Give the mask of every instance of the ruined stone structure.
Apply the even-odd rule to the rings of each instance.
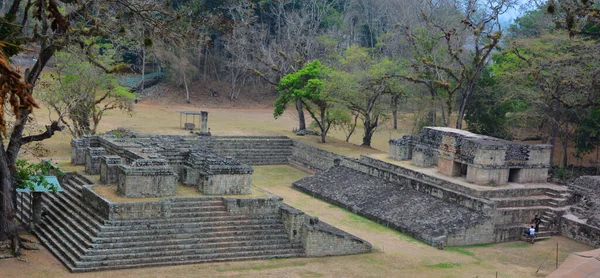
[[[91,136],[72,140],[72,163],[84,166],[87,174],[99,174],[102,184],[117,184],[117,192],[126,197],[164,197],[157,201],[113,202],[98,194],[93,188],[97,184],[81,173],[67,173],[60,181],[66,193],[44,196],[43,203],[48,214],[36,228],[36,234],[70,271],[79,272],[138,267],[239,260],[343,255],[370,252],[372,247],[368,242],[340,230],[283,203],[281,198],[264,191],[264,198],[227,198],[232,194],[249,194],[252,189],[252,168],[248,163],[261,165],[286,163],[291,151],[292,142],[289,138],[281,137],[136,136],[136,138],[117,138],[113,136]],[[175,194],[178,182],[195,187],[204,194],[221,196],[185,197],[167,197]],[[30,211],[28,195],[20,195],[19,211]],[[21,221],[28,222],[27,213],[20,213]]]
[[[411,160],[413,164],[422,167],[437,166],[439,172],[451,177],[457,177],[464,176],[467,181],[482,185],[503,185],[509,182],[520,183],[527,183],[546,182],[550,166],[550,159],[551,145],[532,145],[516,143],[492,137],[480,135],[457,129],[442,127],[425,127],[419,136],[405,136],[401,139],[391,139],[389,145],[389,151],[390,157],[399,160]]]
[[[390,155],[363,155],[358,158],[350,158],[281,136],[139,136],[133,139],[95,136],[72,140],[72,162],[84,166],[93,174],[99,166],[100,179],[105,183],[121,185],[121,177],[129,177],[127,171],[143,173],[144,167],[162,167],[168,177],[207,193],[224,194],[243,191],[244,184],[251,183],[251,165],[294,164],[313,170],[317,173],[293,183],[295,188],[410,235],[434,246],[464,245],[518,240],[523,228],[537,213],[544,220],[538,236],[542,237],[560,234],[596,246],[600,246],[600,229],[589,214],[593,207],[590,202],[598,194],[592,178],[581,179],[569,188],[545,182],[548,165],[548,147],[543,145],[523,145],[446,129],[428,128],[419,136],[390,141]],[[92,191],[92,182],[78,173],[66,177],[63,182],[67,195],[45,196],[44,203],[51,215],[42,220],[38,234],[43,242],[73,271],[83,271],[212,261],[362,253],[371,249],[369,244],[286,205],[276,196],[257,199],[240,199],[223,196],[192,198],[166,197],[153,202],[112,203]],[[144,183],[150,192],[168,195],[153,187],[153,181],[149,179]],[[136,187],[134,179],[122,182],[124,190]],[[138,190],[133,193],[151,197],[146,191]],[[143,161],[163,161],[157,164],[144,164]],[[235,236],[235,244],[223,239]]]
[[[173,195],[176,191],[177,181],[182,182],[187,185],[197,187],[199,191],[205,194],[222,195],[249,194],[251,190],[253,169],[248,165],[240,162],[230,156],[220,156],[207,149],[210,142],[197,137],[163,136],[132,138],[123,139],[104,135],[106,136],[93,136],[72,140],[73,164],[81,164],[79,157],[85,157],[86,174],[100,174],[100,181],[107,184],[118,183],[118,193],[126,197],[163,197]]]

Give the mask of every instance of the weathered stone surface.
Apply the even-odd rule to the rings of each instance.
[[[113,184],[117,183],[118,179],[118,167],[122,162],[122,158],[118,156],[102,156],[100,163],[100,184]]]
[[[174,195],[177,187],[177,176],[164,160],[136,160],[130,165],[119,165],[118,170],[118,183],[117,192],[121,195],[127,197],[161,197]]]
[[[400,186],[351,169],[343,166],[339,166],[302,179],[294,183],[294,187],[374,220],[380,223],[406,233],[414,237],[429,243],[440,242],[455,245],[460,244],[494,242],[493,226],[490,221],[483,213],[470,210],[464,207],[444,201],[426,194],[421,193],[408,186]],[[454,234],[460,237],[453,238]]]
[[[101,147],[89,147],[86,149],[85,162],[85,172],[89,174],[94,175],[100,174],[100,168],[101,158],[105,153],[105,149]]]
[[[582,176],[570,184],[569,187],[573,192],[573,201],[578,209],[572,211],[577,217],[584,220],[587,224],[600,228],[600,176]]]
[[[411,159],[413,164],[422,167],[437,166],[440,172],[449,176],[466,176],[468,181],[480,184],[502,185],[511,182],[525,183],[536,182],[545,182],[548,176],[548,170],[550,166],[550,145],[532,145],[522,144],[451,128],[441,127],[424,127],[419,136],[405,136],[401,139],[393,139],[389,141],[390,157],[399,160],[406,160]]]

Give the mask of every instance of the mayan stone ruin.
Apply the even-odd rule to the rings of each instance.
[[[118,138],[112,135],[90,136],[72,140],[72,164],[85,167],[85,172],[65,173],[59,180],[65,192],[44,195],[42,200],[47,216],[42,218],[34,231],[41,241],[71,272],[81,272],[142,267],[225,261],[324,256],[365,253],[372,250],[371,244],[285,204],[282,198],[252,186],[253,165],[287,164],[287,160],[292,153],[293,141],[285,137],[217,137],[196,134],[188,136],[151,136],[137,135],[133,138]],[[99,193],[95,187],[116,187],[116,194],[127,199],[136,197],[135,201],[115,201]],[[192,187],[199,194],[195,197],[177,196],[177,187]],[[20,212],[29,211],[30,195],[20,194]],[[26,213],[20,213],[21,221],[30,222]],[[258,196],[250,195],[258,191]]]
[[[405,136],[401,139],[390,139],[389,150],[390,157],[399,160],[410,160],[415,165],[423,167],[437,166],[439,172],[451,177],[465,176],[467,181],[482,185],[488,184],[495,185],[502,185],[511,182],[517,183],[546,182],[550,165],[550,159],[551,145],[535,145],[521,144],[451,128],[439,127],[425,127],[419,136]]]
[[[282,198],[252,186],[253,165],[295,165],[315,172],[293,183],[293,188],[404,233],[436,247],[494,243],[519,240],[526,225],[538,214],[542,220],[538,238],[560,235],[595,246],[600,246],[600,230],[598,218],[599,177],[582,177],[568,186],[548,183],[549,149],[548,145],[525,145],[448,128],[426,127],[419,135],[390,140],[389,153],[347,157],[283,136],[211,136],[137,135],[133,138],[119,138],[109,135],[83,137],[72,141],[72,163],[85,167],[85,173],[68,173],[60,179],[65,194],[45,195],[42,199],[48,215],[35,230],[40,240],[73,272],[150,266],[235,260],[338,255],[370,252],[372,247],[368,242],[340,230],[285,204]],[[111,185],[122,198],[139,198],[134,202],[112,202],[94,189]],[[200,195],[196,197],[183,197],[175,195],[179,187],[191,188]],[[28,211],[29,195],[21,195],[21,211]],[[251,193],[259,191],[264,196],[255,198]]]

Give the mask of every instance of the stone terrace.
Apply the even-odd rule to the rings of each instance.
[[[482,243],[494,241],[494,228],[490,218],[483,213],[455,204],[446,202],[430,195],[421,193],[409,186],[401,186],[343,166],[338,166],[305,178],[293,184],[295,188],[326,200],[385,225],[406,233],[416,238],[431,244],[440,242],[444,245],[458,245]]]
[[[206,197],[173,197],[150,201],[122,202],[112,202],[99,195],[92,189],[93,181],[80,173],[68,173],[59,180],[65,192],[43,195],[42,202],[46,214],[34,231],[42,243],[72,272],[81,272],[211,262],[337,255],[370,252],[372,247],[368,242],[337,229],[282,203],[282,199],[276,196],[244,199],[216,196]],[[19,194],[19,216],[27,224],[31,210],[29,194]]]

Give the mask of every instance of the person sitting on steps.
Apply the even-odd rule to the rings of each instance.
[[[530,243],[534,244],[536,230],[535,230],[534,226],[531,226],[529,230],[529,235]]]

